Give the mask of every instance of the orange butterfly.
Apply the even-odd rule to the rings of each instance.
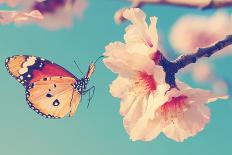
[[[26,99],[30,108],[42,116],[49,118],[64,118],[69,112],[69,116],[73,116],[76,111],[81,99],[81,96],[88,92],[90,97],[90,90],[94,93],[95,87],[93,86],[88,89],[86,89],[90,78],[95,70],[95,64],[100,57],[93,63],[90,64],[88,70],[86,74],[83,78],[78,79],[71,73],[62,67],[52,62],[39,57],[24,55],[16,55],[6,59],[5,65],[9,73],[21,83],[25,87],[26,91]],[[89,102],[92,98],[93,94],[89,99]]]

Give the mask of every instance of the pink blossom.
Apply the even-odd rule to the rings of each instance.
[[[158,41],[158,37],[156,29],[156,24],[157,18],[155,17],[150,18],[151,24],[148,26],[145,21],[145,14],[139,9],[129,9],[124,11],[124,17],[132,21],[133,24],[129,25],[126,29],[126,33],[124,36],[125,43],[117,42],[110,43],[106,48],[105,56],[108,56],[104,60],[104,62],[113,72],[118,73],[124,77],[134,77],[138,75],[138,72],[145,72],[150,75],[154,74],[154,70],[159,70],[162,72],[161,66],[155,66],[154,61],[150,58],[156,53],[157,49]]]
[[[140,110],[134,111],[132,104],[129,110],[126,111],[121,108],[121,113],[124,117],[123,121],[127,131],[133,141],[138,140],[149,141],[157,137],[161,133],[163,133],[169,138],[179,142],[183,141],[183,140],[193,136],[204,129],[206,123],[210,122],[210,111],[208,107],[207,108],[207,103],[215,101],[218,97],[227,98],[224,96],[216,96],[209,92],[204,90],[191,88],[184,83],[178,82],[177,84],[180,89],[180,91],[173,89],[160,99],[160,96],[151,96],[145,100],[135,103]],[[127,101],[128,99],[121,102],[121,105],[128,107],[131,103]],[[139,113],[140,114],[136,121],[131,121],[132,118],[137,118]],[[129,100],[133,101],[132,99]]]
[[[149,26],[145,21],[146,16],[140,9],[134,8],[132,9],[125,9],[123,13],[123,18],[127,19],[133,23],[127,27],[124,37],[125,43],[117,42],[110,43],[106,48],[104,63],[111,71],[118,74],[117,79],[113,81],[110,87],[110,93],[121,100],[120,107],[120,113],[123,118],[123,124],[128,134],[133,141],[138,140],[148,141],[154,139],[162,132],[168,137],[177,141],[181,141],[196,134],[204,128],[205,124],[209,122],[210,116],[209,108],[205,105],[223,96],[217,96],[207,91],[191,88],[185,84],[180,82],[177,79],[177,84],[181,91],[174,89],[168,92],[169,86],[164,81],[165,74],[161,66],[157,66],[154,61],[158,60],[157,52],[158,36],[156,28],[157,17],[150,17],[151,22]]]
[[[196,52],[197,49],[201,47],[206,47],[222,39],[227,35],[231,33],[232,33],[232,17],[225,13],[221,12],[216,12],[213,16],[209,17],[188,15],[181,18],[176,22],[172,29],[170,36],[170,41],[173,46],[176,50],[177,51],[183,53],[192,53]],[[229,46],[218,53],[220,54],[225,54],[232,50]]]
[[[10,7],[14,7],[23,3],[34,2],[41,2],[46,0],[0,0],[0,4],[3,3],[4,3],[10,6]]]
[[[14,22],[18,24],[19,24],[32,21],[35,22],[39,20],[42,20],[43,18],[43,17],[39,11],[35,10],[33,11],[32,11],[28,13],[23,12],[9,11],[0,11],[0,24],[8,24],[12,22]]]
[[[51,30],[55,30],[63,27],[68,28],[73,24],[73,17],[81,17],[83,12],[87,6],[87,1],[85,0],[43,0],[45,1],[39,0],[41,1],[28,1],[20,3],[23,9],[19,11],[12,11],[18,14],[18,18],[21,14],[23,18],[28,12],[36,11],[35,10],[40,13],[43,17],[44,18],[39,20],[35,20],[32,18],[28,18],[19,24],[35,23],[41,26]],[[11,17],[11,12],[7,11],[2,11],[0,12],[7,17],[9,17],[4,19],[5,23],[16,23],[12,16]]]

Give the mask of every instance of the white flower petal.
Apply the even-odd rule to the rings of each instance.
[[[132,139],[132,141],[140,140],[144,141],[148,141],[152,140],[157,137],[160,133],[162,131],[163,127],[159,120],[158,119],[154,119],[152,120],[148,119],[144,120],[145,119],[140,119],[137,124],[136,127],[134,127],[130,134],[130,139]]]
[[[165,102],[164,100],[168,101],[167,100],[167,97],[161,96],[161,92],[160,94],[158,93],[155,95],[152,93],[145,97],[144,96],[143,102],[139,103],[143,106],[141,107],[134,107],[133,111],[139,112],[134,109],[136,108],[140,108],[137,110],[143,110],[141,111],[143,112],[139,111],[140,117],[135,117],[137,118],[133,120],[135,121],[127,121],[127,126],[130,126],[130,132],[127,133],[130,135],[130,139],[131,139],[134,141],[138,140],[147,141],[151,140],[157,137],[164,127],[164,126],[160,121],[160,119],[156,117],[155,112],[158,107],[159,104]],[[133,103],[130,108],[132,108],[135,103]]]
[[[122,76],[125,77],[135,77],[138,72],[147,72],[148,74],[152,74],[154,71],[155,65],[153,61],[148,57],[138,53],[130,53],[125,45],[125,44],[118,42],[113,42],[115,43],[111,43],[106,47],[106,51],[104,54],[106,57],[103,61],[107,67],[113,71],[113,72],[118,73]]]
[[[125,9],[123,15],[123,17],[131,21],[133,25],[129,25],[126,29],[126,34],[124,35],[124,39],[129,50],[130,51],[134,53],[138,53],[148,55],[157,51],[158,39],[158,35],[156,31],[156,21],[157,21],[156,17],[154,17],[150,18],[151,22],[151,26],[150,24],[149,28],[145,20],[146,16],[145,15],[140,9],[136,8],[131,8],[133,9]]]
[[[196,101],[201,102],[204,104],[205,104],[216,101],[218,99],[228,99],[228,96],[223,94],[224,95],[218,94],[220,95],[216,95],[209,91],[204,90],[196,88],[194,89],[189,89],[184,92],[190,97],[188,98]]]
[[[123,116],[125,116],[129,111],[131,107],[136,99],[136,95],[131,93],[128,93],[127,96],[125,96],[124,100],[123,98],[120,104],[120,114]]]
[[[165,128],[163,132],[164,132],[167,137],[174,140],[178,142],[182,142],[185,138],[189,137],[188,133],[185,133],[189,131],[186,131],[181,128],[180,128],[178,124],[171,124]]]
[[[131,86],[131,85],[130,81],[126,78],[124,78],[120,76],[118,76],[112,83],[110,86],[110,92],[112,96],[116,97],[121,98],[125,97],[126,93],[130,90]]]
[[[179,141],[183,141],[183,140],[193,136],[204,129],[206,123],[208,123],[210,119],[210,113],[209,108],[203,105],[199,105],[198,108],[192,107],[189,108],[183,115],[183,117],[178,119],[178,121],[177,121],[172,124],[171,124],[165,128],[163,132],[164,132],[166,136],[174,140]],[[198,103],[194,103],[192,104],[196,104]]]
[[[124,18],[128,19],[129,20],[134,24],[129,26],[128,26],[126,30],[126,34],[125,34],[124,38],[126,42],[126,43],[133,42],[137,42],[142,40],[140,39],[145,39],[142,41],[145,41],[149,38],[148,33],[148,28],[147,24],[145,20],[146,17],[144,13],[140,9],[136,8],[132,8],[130,9],[126,9],[123,14]]]
[[[144,111],[143,107],[144,107],[142,103],[147,103],[142,101],[147,100],[142,96],[137,96],[135,100],[129,109],[128,113],[124,116],[123,120],[124,126],[128,134],[130,134],[131,130],[135,127],[134,126],[138,120],[142,115]]]
[[[150,23],[149,29],[149,33],[151,37],[151,42],[156,49],[157,49],[158,45],[158,34],[156,26],[157,22],[157,17],[150,17],[151,25]]]

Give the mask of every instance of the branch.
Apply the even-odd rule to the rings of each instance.
[[[151,4],[168,5],[179,6],[184,7],[195,8],[204,10],[209,9],[227,7],[232,7],[232,0],[128,0],[132,2],[132,4],[130,7],[136,8],[134,7],[140,8],[144,5],[147,4]],[[122,13],[125,8],[123,8],[119,10],[115,13],[115,21],[116,23],[120,23],[124,21],[125,20],[122,15]]]
[[[199,59],[203,57],[209,57],[215,53],[219,52],[222,49],[230,45],[232,45],[232,35],[228,35],[224,40],[219,41],[213,45],[209,47],[203,48],[199,48],[196,53],[187,55],[182,55],[175,60],[174,61],[170,61],[166,58],[158,51],[156,54],[154,59],[156,64],[162,66],[166,74],[165,81],[170,85],[170,89],[175,88],[179,89],[178,88],[175,81],[175,74],[181,69],[192,63],[194,63]]]
[[[232,1],[230,0],[200,0],[202,1],[196,0],[162,0],[129,0],[132,1],[132,6],[135,7],[141,7],[145,4],[153,4],[170,5],[181,6],[194,8],[203,9],[218,8],[232,6]]]

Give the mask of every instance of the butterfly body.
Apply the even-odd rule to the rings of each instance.
[[[81,97],[86,91],[86,90],[90,77],[94,71],[95,67],[93,64],[91,64],[88,71],[84,77],[79,79],[77,78],[71,73],[62,67],[52,62],[39,57],[24,55],[16,55],[6,59],[5,64],[8,71],[13,77],[25,87],[26,91],[26,99],[30,108],[34,110],[38,114],[47,118],[64,118],[69,112],[69,116],[73,116],[76,111],[80,101]]]

